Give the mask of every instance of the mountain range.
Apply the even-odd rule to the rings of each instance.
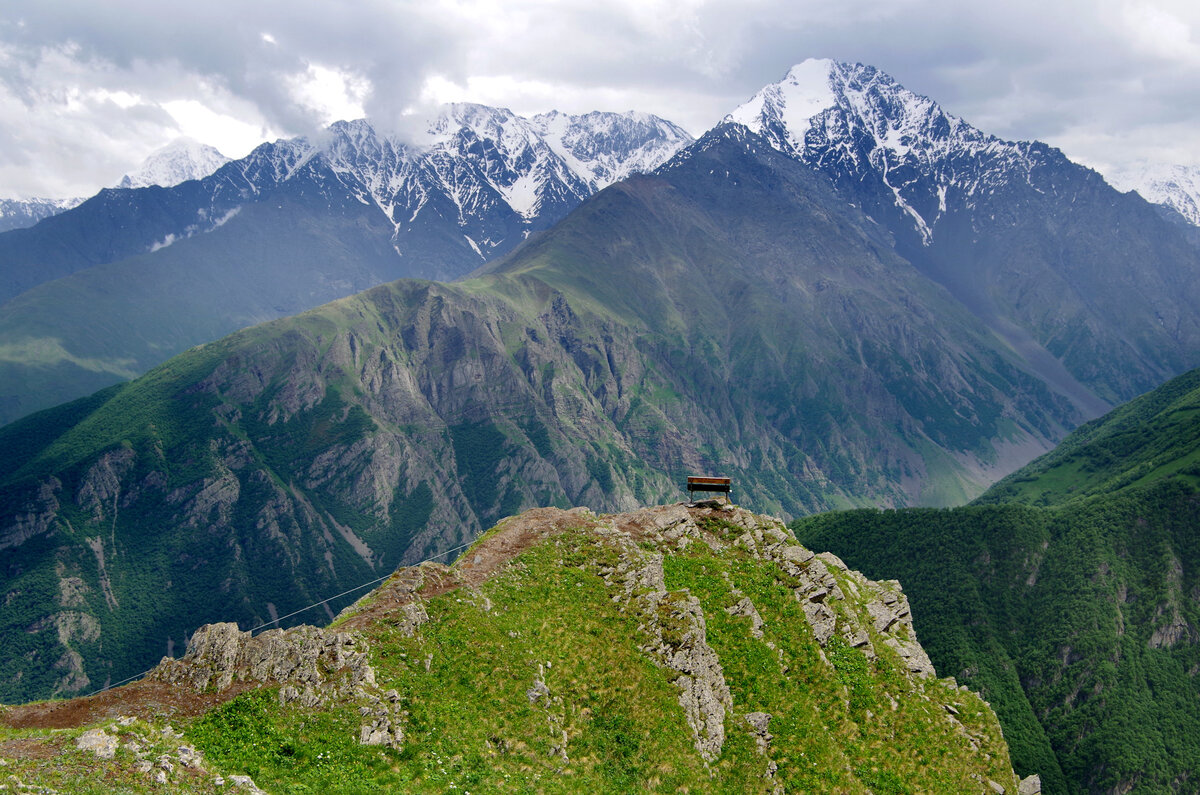
[[[4,550],[0,700],[75,694],[142,672],[210,621],[287,625],[291,611],[468,543],[502,518],[537,504],[616,511],[680,498],[686,474],[730,474],[738,502],[788,519],[834,508],[962,505],[999,480],[977,505],[957,510],[832,513],[794,525],[803,542],[832,550],[871,577],[904,581],[935,666],[978,689],[996,705],[1019,774],[1041,773],[1050,792],[1186,789],[1195,731],[1193,658],[1191,374],[1095,423],[1092,419],[1200,363],[1200,250],[1184,224],[1039,142],[1004,142],[973,128],[869,66],[808,61],[647,174],[629,176],[587,196],[617,171],[558,114],[527,121],[478,106],[457,106],[430,129],[418,170],[404,145],[361,122],[333,126],[327,142],[280,142],[175,190],[113,191],[26,232],[61,224],[62,237],[27,235],[19,245],[65,251],[73,224],[129,198],[127,217],[165,234],[205,195],[215,222],[147,251],[37,285],[2,307],[68,306],[97,346],[134,329],[146,343],[201,316],[196,307],[229,305],[283,285],[310,296],[317,256],[368,267],[418,249],[426,277],[453,260],[473,276],[450,283],[404,278],[189,349],[137,378],[0,427],[0,549]],[[420,179],[369,181],[374,163],[471,189],[422,192]],[[113,228],[108,249],[134,248],[137,235]],[[1079,427],[1049,458],[1005,478]],[[412,218],[450,220],[419,236]],[[165,270],[161,289],[144,286],[152,264]],[[513,161],[547,178],[520,182]],[[262,190],[235,196],[236,174]],[[122,296],[105,305],[101,286],[116,283]],[[558,149],[593,165],[591,180]],[[350,600],[327,602],[328,618]]]
[[[690,138],[662,119],[638,114],[543,114],[526,120],[500,108],[450,105],[411,141],[378,132],[365,121],[333,124],[323,141],[277,141],[201,180],[162,191],[106,192],[35,229],[0,236],[0,421],[10,420],[133,376],[186,348],[256,322],[297,312],[397,277],[449,279],[462,276],[555,222],[587,195],[631,173],[654,170]],[[1194,282],[1188,271],[1198,241],[1191,226],[1163,235],[1137,196],[1118,197],[1100,178],[1044,144],[1001,141],[970,126],[871,67],[808,60],[730,114],[780,151],[827,175],[842,196],[894,237],[890,247],[984,320],[990,331],[1034,366],[1037,376],[1091,417],[1195,364]]]
[[[129,674],[213,619],[256,624],[402,564],[445,552],[521,507],[549,504],[611,510],[676,498],[685,474],[719,470],[735,477],[744,503],[788,517],[841,506],[959,504],[1063,438],[1069,429],[1197,360],[1196,250],[1181,231],[1138,196],[1119,193],[1048,146],[1000,142],[968,127],[870,67],[809,61],[653,172],[613,184],[540,233],[464,282],[402,280],[195,348],[135,380],[0,429],[0,547],[8,550],[6,635],[36,625],[3,653],[12,674],[3,698],[68,693]],[[155,253],[233,251],[270,262],[279,250],[232,248],[254,234],[291,241],[289,269],[240,273],[214,293],[228,303],[270,281],[296,285],[295,261],[336,241],[348,262],[364,263],[348,232],[360,221],[379,231],[373,252],[394,258],[397,232],[368,196],[347,200],[332,184],[369,186],[336,167],[387,143],[362,123],[337,126],[327,150],[283,143],[260,151],[251,174],[275,174],[275,198],[246,204],[215,231],[180,240]],[[149,321],[183,322],[182,294],[203,293],[212,272],[181,270],[190,280],[148,297],[141,312],[87,328],[94,339]],[[455,133],[434,126],[429,168],[454,162],[441,146],[472,147],[494,112],[461,105]],[[518,150],[570,184],[563,159],[522,131],[479,163],[500,163]],[[88,588],[69,611],[90,627],[47,631],[67,620],[53,595],[76,578]],[[186,189],[220,197],[245,163],[233,163]],[[417,217],[437,217],[434,197],[413,190]],[[517,239],[536,222],[527,218],[512,228]],[[326,212],[339,195],[347,216]]]
[[[163,189],[109,190],[39,225],[0,236],[0,421],[6,421],[131,377],[189,347],[267,319],[292,314],[398,277],[451,278],[463,275],[553,223],[597,189],[632,172],[657,166],[690,138],[680,128],[646,114],[546,114],[527,120],[503,109],[455,104],[431,121],[418,145],[378,132],[366,121],[336,123],[321,141],[287,140],[261,146],[244,159],[226,164],[206,178]]]

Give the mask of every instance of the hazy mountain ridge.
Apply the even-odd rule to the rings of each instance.
[[[43,219],[71,209],[84,200],[80,198],[54,199],[43,198],[21,199],[0,199],[0,233],[32,226]]]

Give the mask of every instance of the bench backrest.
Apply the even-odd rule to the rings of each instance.
[[[731,478],[725,477],[703,477],[689,476],[687,479],[687,490],[692,491],[731,492]]]

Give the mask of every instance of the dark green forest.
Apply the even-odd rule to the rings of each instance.
[[[1076,431],[1059,448],[996,485],[972,505],[951,509],[861,510],[827,513],[798,520],[791,526],[804,545],[832,551],[871,578],[899,578],[912,601],[916,630],[939,672],[981,693],[999,713],[1018,774],[1039,773],[1047,793],[1196,791],[1193,771],[1200,769],[1200,636],[1200,492],[1196,460],[1200,452],[1200,373],[1194,371]]]

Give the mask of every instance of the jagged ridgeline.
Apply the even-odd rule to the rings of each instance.
[[[1193,792],[1200,763],[1200,424],[1200,371],[1193,371],[1077,430],[1052,452],[997,484],[971,506],[950,510],[859,511],[828,514],[796,521],[793,527],[804,544],[832,550],[871,577],[899,577],[912,598],[918,633],[938,668],[985,694],[999,714],[1018,771],[1039,771],[1048,792]]]
[[[587,196],[630,173],[655,169],[691,137],[658,117],[635,113],[545,114],[529,119],[498,108],[458,103],[441,108],[417,142],[376,129],[365,120],[333,123],[317,142],[301,138],[267,143],[206,177],[170,187],[103,191],[77,208],[30,229],[0,235],[0,424],[140,374],[183,350],[253,324],[299,312],[400,277],[454,279],[511,250],[529,234],[552,225]]]
[[[469,541],[494,522],[525,507],[553,505],[615,510],[680,498],[685,475],[714,471],[735,477],[739,502],[787,517],[836,506],[960,503],[1079,418],[968,312],[891,251],[884,232],[835,195],[827,179],[741,128],[727,125],[658,176],[633,178],[608,189],[485,276],[452,285],[403,280],[191,350],[130,383],[0,429],[0,546],[5,552],[1,699],[9,700],[77,693],[137,673],[182,643],[199,624],[230,619],[248,628]]]
[[[0,741],[19,735],[21,744],[5,743],[6,772],[23,784],[85,791],[210,791],[230,782],[274,792],[399,790],[407,792],[876,792],[1012,793],[1037,791],[1036,781],[1017,782],[997,719],[984,700],[948,679],[938,680],[912,630],[907,601],[897,582],[871,582],[833,557],[800,547],[779,521],[715,503],[701,507],[667,506],[602,517],[583,510],[537,509],[503,521],[474,544],[452,567],[430,564],[401,569],[324,629],[307,626],[250,636],[231,624],[206,625],[194,634],[186,657],[163,661],[146,680],[87,699],[9,708],[0,713]]]

